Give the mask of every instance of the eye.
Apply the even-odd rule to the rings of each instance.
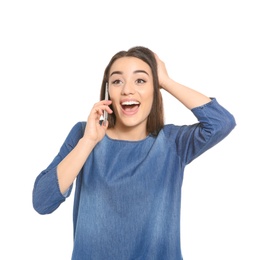
[[[136,82],[138,84],[143,84],[147,82],[143,79],[137,79]]]
[[[116,85],[120,85],[122,82],[121,80],[117,79],[118,80],[114,80],[112,83],[112,84]]]

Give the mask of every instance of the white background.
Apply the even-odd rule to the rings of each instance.
[[[51,215],[40,215],[32,209],[32,191],[35,178],[51,161],[58,151],[70,129],[78,121],[85,120],[94,102],[98,101],[104,68],[113,54],[136,45],[143,45],[155,51],[167,65],[169,75],[177,81],[215,98],[235,116],[238,125],[227,138],[186,167],[182,196],[182,252],[185,260],[271,260],[270,160],[270,126],[271,48],[270,31],[271,19],[268,1],[243,1],[239,0],[219,1],[211,0],[199,1],[150,1],[146,0],[130,1],[119,0],[81,1],[12,1],[6,0],[0,2],[0,79],[1,93],[0,97],[1,127],[1,214],[0,229],[1,242],[0,259],[53,259],[62,260],[70,259],[72,247],[72,196]],[[186,124],[196,122],[191,112],[186,109],[173,98],[163,92],[167,123]]]

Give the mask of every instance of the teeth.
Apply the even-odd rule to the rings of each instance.
[[[126,101],[121,103],[123,105],[137,105],[140,103],[136,101]]]

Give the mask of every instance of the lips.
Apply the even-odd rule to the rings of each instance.
[[[119,104],[121,104],[122,110],[125,115],[133,115],[138,111],[140,104],[140,102],[136,100],[124,100]]]

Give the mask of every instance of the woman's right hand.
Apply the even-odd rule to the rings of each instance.
[[[108,126],[108,121],[105,122],[105,124],[100,124],[100,118],[103,114],[103,111],[106,110],[109,114],[113,113],[109,106],[112,102],[111,100],[103,100],[94,104],[93,108],[92,108],[88,117],[83,138],[88,140],[92,142],[98,143],[104,137],[106,130]]]

